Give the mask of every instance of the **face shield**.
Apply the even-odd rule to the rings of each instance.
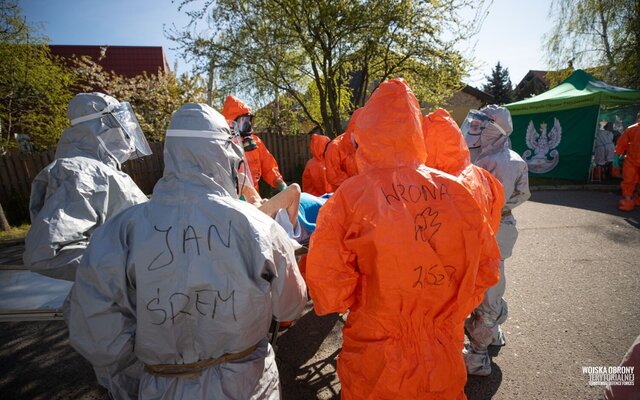
[[[136,152],[130,157],[132,159],[150,155],[152,154],[150,147],[142,131],[136,116],[128,102],[121,102],[119,106],[111,112],[111,114],[119,124],[120,126],[133,143]]]
[[[469,149],[469,150],[478,149],[481,147],[481,139],[482,133],[491,121],[487,115],[477,110],[470,110],[461,128],[461,131]]]
[[[73,126],[86,121],[111,116],[105,123],[111,128],[109,131],[98,134],[98,138],[102,141],[108,151],[121,163],[127,160],[149,155],[153,153],[141,129],[138,121],[128,101],[111,105],[99,112],[76,118],[71,121],[71,125]]]

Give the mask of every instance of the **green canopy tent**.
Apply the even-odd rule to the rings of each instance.
[[[529,173],[536,176],[584,181],[588,180],[593,148],[594,139],[601,112],[619,107],[640,106],[640,91],[612,86],[595,78],[582,70],[576,70],[573,74],[557,86],[535,97],[505,105],[512,114],[514,131],[510,136],[513,150],[522,156],[529,166]]]

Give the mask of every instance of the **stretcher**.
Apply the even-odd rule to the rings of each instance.
[[[28,321],[63,320],[63,304],[72,287],[72,282],[50,278],[30,271],[19,265],[1,265],[0,270],[0,322],[17,321]]]
[[[269,332],[271,336],[269,341],[273,348],[275,353],[277,353],[277,340],[281,327],[280,322],[273,318],[272,319],[271,324]],[[301,243],[301,247],[295,250],[296,261],[300,262],[300,258],[308,253],[308,241],[305,243]]]
[[[71,289],[72,282],[47,277],[30,271],[21,265],[0,265],[0,322],[8,322],[54,320],[63,320],[63,304]],[[296,250],[296,255],[298,259],[309,250],[304,246]],[[277,329],[273,331],[272,344],[277,340]]]

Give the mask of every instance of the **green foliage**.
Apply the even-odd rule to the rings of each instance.
[[[13,134],[28,133],[35,151],[53,147],[69,123],[66,113],[68,102],[76,93],[96,90],[105,92],[122,101],[130,101],[149,140],[162,140],[172,113],[184,103],[192,101],[205,102],[205,83],[197,76],[183,74],[177,79],[173,73],[158,72],[152,75],[143,75],[129,79],[104,70],[96,61],[86,57],[73,59],[70,66],[62,60],[52,57],[45,37],[41,37],[36,28],[26,25],[15,0],[0,0],[0,149],[14,148],[18,145]]]
[[[549,71],[546,76],[549,81],[550,89],[556,86],[569,77],[575,70],[574,68],[570,67],[556,71]],[[605,67],[591,67],[589,68],[584,68],[585,72],[589,73],[597,79],[605,81],[607,80],[606,69]]]
[[[305,124],[305,119],[299,107],[294,99],[290,96],[286,94],[284,95],[279,95],[277,99],[256,111],[254,124],[256,131],[268,131],[282,134],[293,135],[305,133],[308,124]]]
[[[18,133],[29,134],[34,148],[43,149],[55,144],[60,133],[67,126],[66,106],[71,97],[70,89],[75,78],[56,60],[52,59],[44,38],[38,35],[37,31],[25,24],[15,1],[0,0],[0,148],[15,148],[18,144],[13,135]]]
[[[617,83],[622,86],[640,89],[640,2],[636,1],[629,5],[628,16],[629,18],[625,25],[625,36],[627,39],[622,42],[620,46],[620,61],[616,64],[617,72]]]
[[[640,3],[636,0],[555,0],[551,5],[550,16],[555,19],[553,29],[546,35],[547,59],[552,68],[560,70],[571,69],[575,66],[580,68],[597,67],[604,81],[623,86],[640,88]]]
[[[152,75],[143,74],[130,79],[105,70],[95,61],[87,56],[73,59],[73,70],[78,79],[77,92],[91,91],[95,88],[114,97],[120,101],[129,101],[136,114],[147,139],[153,141],[162,141],[173,112],[186,102],[204,102],[204,96],[205,92],[202,81],[195,77],[183,74],[178,80],[173,73],[160,71]]]
[[[201,60],[201,68],[216,76],[220,96],[230,93],[256,99],[269,99],[277,106],[283,94],[297,102],[301,114],[313,125],[320,125],[330,137],[341,133],[343,122],[354,107],[362,105],[380,82],[393,77],[405,77],[421,100],[436,102],[445,98],[458,86],[467,66],[462,56],[454,48],[455,44],[473,34],[479,24],[465,24],[458,15],[463,8],[475,8],[480,16],[476,21],[482,21],[484,1],[459,0],[439,1],[413,0],[322,0],[316,1],[294,0],[219,0],[206,2],[202,8],[188,12],[194,24],[206,19],[211,29],[201,34],[192,28],[170,32],[169,37],[177,42],[185,53]],[[287,118],[278,106],[271,112],[275,118]],[[181,0],[180,9],[193,4],[194,0]],[[275,125],[282,127],[284,120],[278,120]]]
[[[509,75],[508,68],[503,68],[499,61],[493,69],[492,68],[491,76],[485,76],[488,82],[483,89],[486,93],[491,94],[495,99],[496,104],[506,104],[511,102],[513,98],[513,90],[511,81]]]

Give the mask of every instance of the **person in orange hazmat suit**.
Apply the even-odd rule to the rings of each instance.
[[[353,130],[361,108],[354,110],[345,132],[338,136],[330,142],[326,149],[325,158],[325,163],[327,174],[327,180],[332,186],[334,192],[346,179],[357,174],[358,170],[356,163],[355,156],[356,150],[355,141],[353,137]]]
[[[330,140],[327,136],[318,134],[311,134],[310,149],[312,155],[311,159],[307,161],[302,177],[302,190],[307,193],[317,196],[332,192],[332,187],[327,180],[326,169],[324,159],[324,152]]]
[[[504,192],[502,184],[486,170],[472,164],[469,151],[463,136],[457,124],[445,109],[440,108],[424,117],[422,125],[427,153],[426,165],[458,177],[463,184],[468,188],[486,217],[494,233],[498,231],[501,217],[501,213],[504,203]]]
[[[359,146],[356,155],[359,173],[342,184],[320,210],[308,253],[306,278],[316,313],[320,315],[350,311],[343,330],[343,344],[337,367],[343,399],[465,399],[466,370],[461,352],[464,343],[463,321],[482,297],[482,292],[499,280],[499,251],[488,225],[472,195],[455,177],[424,165],[426,155],[421,124],[422,116],[418,101],[404,79],[393,79],[380,85],[359,115],[355,128],[355,139]]]
[[[637,185],[640,180],[640,113],[637,114],[637,122],[626,129],[619,138],[616,144],[615,153],[619,155],[626,154],[623,166],[621,188],[623,197],[619,202],[619,209],[625,211],[632,211],[635,205],[640,205],[640,197],[633,198]]]
[[[261,140],[252,132],[252,126],[253,114],[251,114],[251,110],[242,100],[230,95],[225,100],[222,113],[227,120],[235,122],[240,134],[243,139],[242,143],[245,154],[249,164],[249,168],[254,187],[258,189],[258,183],[261,177],[272,187],[283,191],[287,186],[282,177],[275,159]]]

